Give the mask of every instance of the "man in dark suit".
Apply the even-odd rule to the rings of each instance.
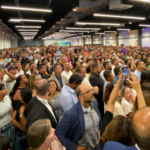
[[[48,80],[44,79],[42,79],[38,81],[36,85],[36,96],[32,98],[32,99],[26,109],[25,114],[27,114],[28,115],[24,117],[28,118],[26,120],[26,132],[27,130],[32,123],[40,119],[49,119],[51,122],[52,127],[55,128],[57,124],[57,119],[53,110],[51,106],[48,102],[48,97],[50,89],[50,86]]]
[[[104,147],[103,150],[149,150],[150,148],[150,131],[149,133],[150,125],[150,107],[144,107],[140,109],[133,115],[132,120],[132,126],[133,134],[135,139],[136,145],[131,147],[123,145],[121,143],[115,142],[107,142]]]
[[[104,115],[104,104],[102,99],[103,97],[103,90],[104,82],[103,80],[99,75],[101,71],[101,66],[99,64],[95,63],[92,65],[92,73],[89,79],[90,82],[93,87],[96,86],[99,88],[99,94],[94,94],[94,95],[98,102],[98,106],[101,114],[102,119]]]
[[[93,95],[93,90],[89,85],[83,84],[76,89],[76,93],[78,97],[79,101],[69,110],[65,112],[65,116],[61,119],[60,123],[57,125],[56,130],[56,135],[60,141],[66,148],[66,150],[85,150],[83,149],[90,150],[99,150],[99,143],[98,145],[100,138],[100,130],[101,116],[98,109],[97,104]]]

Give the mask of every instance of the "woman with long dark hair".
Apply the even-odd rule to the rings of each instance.
[[[26,87],[26,86],[28,82],[28,80],[26,76],[25,75],[21,75],[16,78],[16,82],[10,94],[10,95],[12,99],[12,104],[14,111],[19,101],[20,90],[25,87]]]
[[[16,135],[15,150],[17,150],[21,149],[20,144],[19,144],[22,138],[23,140],[25,137],[24,130],[25,132],[26,118],[24,116],[24,112],[29,103],[32,98],[32,93],[31,89],[30,89],[26,87],[24,89],[23,87],[20,91],[19,101],[20,99],[20,101],[17,106],[14,112],[13,111],[12,119],[11,121],[14,126],[16,130]]]
[[[36,84],[39,79],[38,75],[32,74],[29,78],[29,80],[27,86],[29,88],[32,90],[32,96],[33,98],[36,94],[36,87],[35,89]]]

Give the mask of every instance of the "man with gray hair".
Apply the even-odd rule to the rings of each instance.
[[[26,132],[27,130],[32,123],[40,119],[49,119],[51,122],[52,127],[55,128],[57,124],[57,119],[54,112],[52,107],[51,106],[48,101],[48,98],[50,90],[50,86],[48,80],[44,79],[42,79],[38,81],[36,85],[36,96],[32,98],[29,104],[26,109],[26,113],[25,111],[26,116],[25,117],[27,118],[26,123]]]

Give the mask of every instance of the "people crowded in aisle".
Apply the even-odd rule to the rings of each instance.
[[[60,46],[56,43],[55,45],[31,47],[21,47],[4,49],[0,50],[3,58],[0,67],[0,150],[24,150],[28,149],[35,150],[65,150],[123,150],[127,149],[138,150],[148,150],[150,146],[149,138],[150,102],[150,47],[138,47],[126,46],[122,44],[119,46],[68,46]]]

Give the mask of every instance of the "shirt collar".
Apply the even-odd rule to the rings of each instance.
[[[136,70],[138,74],[141,74],[141,72],[140,72],[137,70]]]
[[[93,108],[93,103],[91,103],[91,105],[87,108],[86,108],[81,104],[83,111],[83,113],[90,113]]]
[[[55,75],[57,79],[61,79],[61,75],[60,74],[60,78],[56,76],[56,73]]]
[[[135,146],[137,149],[137,150],[141,150],[140,149],[136,143]]]
[[[95,76],[100,76],[94,72],[91,73]]]
[[[45,99],[39,98],[37,95],[36,98],[40,101],[44,103],[48,103],[49,102]]]
[[[67,85],[65,85],[67,90],[73,94],[74,92],[75,94],[75,90],[71,88]]]
[[[105,80],[105,82],[106,84],[111,83],[109,81]]]

